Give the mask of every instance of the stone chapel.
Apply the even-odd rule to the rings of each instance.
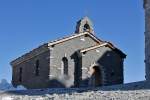
[[[77,23],[75,32],[72,35],[46,43],[40,46],[25,54],[11,62],[12,68],[12,82],[13,86],[22,85],[29,89],[46,88],[72,87],[91,87],[102,86],[107,85],[122,84],[124,80],[123,69],[124,69],[123,64],[126,57],[126,56],[121,50],[116,47],[111,43],[100,39],[95,35],[93,28],[92,23],[88,17],[85,17],[80,20]]]

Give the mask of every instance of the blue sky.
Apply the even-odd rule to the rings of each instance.
[[[103,40],[106,40],[111,42],[120,49],[127,54],[127,59],[126,57],[124,65],[125,83],[130,82],[144,80],[145,75],[144,58],[144,12],[143,7],[142,0],[0,0],[0,79],[4,78],[11,82],[11,67],[9,62],[27,52],[46,42],[62,37],[69,35],[75,31],[75,26],[77,21],[82,17],[87,16],[91,19],[93,23],[96,36]]]

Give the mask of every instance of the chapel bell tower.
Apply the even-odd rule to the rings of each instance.
[[[77,34],[85,32],[88,32],[94,34],[93,27],[91,20],[87,17],[85,17],[83,18],[77,22],[76,29],[75,33]]]

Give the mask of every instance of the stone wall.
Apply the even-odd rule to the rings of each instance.
[[[88,77],[90,78],[89,70],[90,68],[89,69],[90,65],[92,67],[93,64],[96,63],[98,64],[101,70],[102,76],[102,85],[106,85],[121,84],[123,83],[123,58],[121,58],[118,54],[108,47],[102,46],[104,47],[99,47],[99,48],[88,51],[84,54],[83,52],[82,55],[82,80],[84,80],[88,78]]]
[[[149,53],[150,49],[150,0],[144,0],[145,15],[145,63],[146,69],[145,67],[146,75],[146,80],[150,80],[150,51]]]
[[[68,68],[69,68],[68,70],[69,74],[67,78],[68,79],[68,83],[67,83],[69,86],[74,85],[74,73],[75,75],[74,70],[75,72],[74,68],[75,64],[74,59],[71,58],[72,55],[78,50],[85,48],[90,47],[97,44],[98,43],[93,40],[93,39],[88,36],[82,36],[75,38],[58,44],[57,44],[52,47],[50,47],[51,52],[50,59],[50,73],[51,79],[57,79],[64,80],[62,79],[66,76],[63,75],[62,58],[65,57],[68,59],[68,66],[69,64]]]
[[[49,64],[50,58],[49,60],[50,52],[51,51],[47,51],[45,52],[44,52],[36,56],[35,56],[28,60],[26,60],[15,65],[16,66],[12,66],[13,68],[12,83],[14,86],[21,85],[25,86],[27,88],[44,88],[48,87],[49,77]],[[36,72],[36,61],[39,60],[39,74],[37,77]],[[22,80],[21,82],[19,78],[20,76],[19,71],[21,67],[22,69]]]

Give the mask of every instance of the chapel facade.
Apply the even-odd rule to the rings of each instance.
[[[69,87],[91,87],[102,86],[107,85],[122,84],[124,80],[123,70],[124,60],[126,56],[122,51],[117,48],[111,43],[100,39],[95,35],[93,27],[91,22],[89,18],[85,17],[80,20],[77,23],[75,33],[70,36],[55,40],[44,44],[27,53],[11,62],[12,68],[12,82],[13,86],[22,85],[29,89],[44,88],[48,88]]]

